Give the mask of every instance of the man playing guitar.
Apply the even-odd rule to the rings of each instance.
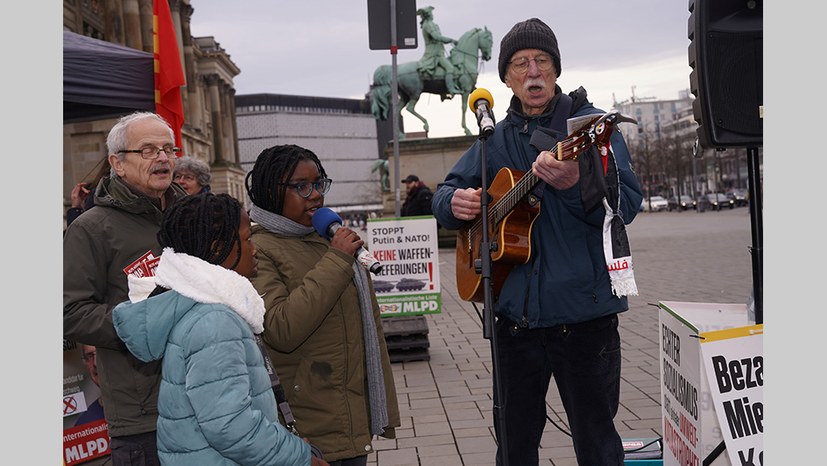
[[[485,144],[487,179],[494,179],[488,192],[495,199],[489,217],[492,243],[495,333],[500,355],[496,365],[502,385],[501,400],[493,400],[505,410],[494,412],[498,438],[506,434],[508,451],[498,450],[497,464],[524,465],[538,464],[538,449],[546,419],[545,396],[553,374],[565,407],[579,464],[623,465],[625,456],[613,419],[618,410],[621,357],[617,315],[628,309],[627,295],[636,293],[624,224],[633,221],[643,194],[631,166],[630,156],[622,135],[613,126],[616,114],[605,115],[588,101],[583,87],[566,95],[556,83],[561,69],[557,39],[551,29],[539,19],[533,18],[516,24],[500,41],[499,76],[514,95],[506,115],[490,137],[476,141],[461,157],[436,190],[433,201],[434,216],[443,227],[459,231],[457,249],[458,289],[463,300],[481,301],[480,286],[473,270],[480,246],[474,229],[481,213],[481,144]],[[571,133],[566,126],[569,119],[588,115],[585,130]],[[575,146],[585,151],[573,154]]]

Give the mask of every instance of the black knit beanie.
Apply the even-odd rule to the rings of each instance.
[[[523,49],[539,49],[551,54],[558,78],[561,72],[560,56],[557,39],[551,28],[538,18],[532,18],[525,21],[515,24],[509,32],[501,40],[500,46],[498,70],[501,81],[505,83],[505,77],[509,62],[516,52]]]

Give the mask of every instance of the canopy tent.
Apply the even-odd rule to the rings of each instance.
[[[63,43],[63,123],[118,116],[137,110],[155,111],[154,94],[153,54],[81,35],[64,30]]]

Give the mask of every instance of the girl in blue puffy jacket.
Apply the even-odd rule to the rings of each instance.
[[[153,277],[130,278],[130,300],[114,308],[113,317],[116,330],[132,354],[142,361],[163,360],[158,405],[157,445],[161,463],[173,465],[229,465],[328,466],[327,462],[311,455],[310,446],[279,423],[271,380],[255,336],[263,330],[264,304],[247,278],[256,274],[255,247],[251,241],[251,220],[235,198],[225,194],[200,193],[183,199],[165,211],[158,239],[163,251]]]

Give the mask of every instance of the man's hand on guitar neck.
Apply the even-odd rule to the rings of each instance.
[[[481,188],[456,189],[451,200],[451,210],[455,218],[462,220],[474,220],[481,212]]]
[[[559,190],[563,190],[573,187],[578,181],[580,176],[579,169],[579,162],[571,160],[557,160],[554,153],[549,151],[541,151],[532,166],[532,172],[549,185]]]

